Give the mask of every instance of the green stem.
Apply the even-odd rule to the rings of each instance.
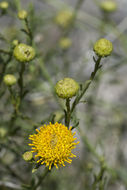
[[[23,89],[24,85],[23,82],[24,84],[23,79],[23,75],[25,71],[25,63],[21,63],[21,69],[19,73],[19,78],[18,82],[20,90],[20,97],[21,101],[23,97]]]
[[[8,131],[9,135],[12,135],[14,133],[15,129],[14,124],[17,118],[17,113],[15,109],[14,110],[10,119],[9,124]]]
[[[26,17],[25,21],[26,29],[27,29],[27,33],[30,39],[30,45],[34,44],[33,43],[33,35],[31,29],[29,25],[28,19]]]
[[[105,166],[104,168],[102,164],[100,170],[100,171],[98,175],[96,177],[95,175],[94,181],[92,185],[92,186],[91,190],[96,190],[97,188],[98,185],[100,187],[97,189],[102,190],[104,189],[103,177],[105,172]]]
[[[6,54],[9,55],[11,54],[11,52],[3,49],[0,49],[0,53]]]
[[[50,172],[48,168],[45,168],[44,173],[43,171],[42,177],[41,175],[37,183],[32,189],[32,190],[36,190],[37,188],[38,187],[39,187],[49,172]]]
[[[72,105],[71,112],[71,114],[74,110],[76,106],[80,101],[84,94],[85,94],[91,83],[94,79],[98,70],[100,69],[100,65],[101,57],[97,57],[99,58],[96,60],[94,58],[95,64],[94,71],[92,72],[89,80],[87,81],[86,82],[82,91],[80,95],[76,97]]]
[[[101,56],[100,58],[99,56],[97,60],[94,59],[95,63],[95,65],[94,70],[91,74],[90,80],[93,80],[94,79],[97,72],[100,67]]]
[[[70,99],[68,97],[66,100],[66,107],[67,109],[65,117],[65,125],[69,128],[71,116],[70,107]]]

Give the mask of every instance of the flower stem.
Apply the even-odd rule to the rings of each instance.
[[[70,106],[70,99],[68,97],[66,100],[66,107],[67,109],[65,119],[65,125],[69,128],[70,121],[71,117]]]
[[[39,188],[39,184],[40,186],[41,184],[49,172],[50,172],[48,168],[45,168],[44,173],[43,171],[42,177],[41,175],[37,183],[32,189],[32,190],[36,190],[38,186]]]
[[[0,53],[6,54],[9,55],[11,54],[11,52],[3,49],[0,49]]]
[[[23,75],[25,71],[25,63],[21,63],[21,68],[19,74],[19,78],[18,82],[20,89],[20,99],[24,98],[23,97],[23,88],[24,86],[23,82],[24,84],[23,79]]]
[[[81,93],[81,94],[78,95],[75,99],[72,105],[71,112],[71,114],[74,110],[76,106],[80,101],[84,94],[85,94],[91,83],[94,79],[97,72],[101,67],[100,65],[101,59],[101,57],[98,57],[98,59],[96,61],[95,58],[93,58],[95,63],[94,71],[92,72],[89,80],[87,80]]]
[[[96,177],[95,175],[94,181],[92,185],[92,186],[91,190],[96,190],[97,188],[97,186],[99,186],[98,189],[100,190],[104,190],[104,184],[106,183],[103,182],[103,178],[105,171],[105,166],[104,168],[102,164],[100,170],[100,171]]]
[[[30,45],[34,44],[33,43],[33,35],[31,29],[29,25],[28,19],[26,17],[25,22],[27,33],[29,37],[30,41]]]

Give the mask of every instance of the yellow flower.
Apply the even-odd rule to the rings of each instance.
[[[57,123],[53,124],[49,123],[49,125],[45,125],[40,127],[40,130],[36,129],[37,133],[37,134],[30,135],[29,139],[32,140],[32,144],[28,144],[31,146],[32,146],[33,151],[31,151],[36,153],[35,158],[37,158],[37,163],[40,162],[42,163],[40,164],[46,164],[46,168],[48,165],[50,171],[53,164],[57,169],[59,164],[59,166],[65,166],[64,162],[72,163],[71,162],[73,161],[69,158],[76,157],[72,152],[71,152],[79,142],[73,142],[78,138],[74,138],[75,132],[73,134],[71,130],[73,128],[68,129],[67,127],[60,123],[55,122]]]

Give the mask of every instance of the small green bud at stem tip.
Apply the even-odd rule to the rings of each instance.
[[[33,155],[31,151],[26,151],[28,152],[25,152],[22,156],[25,161],[31,161],[33,157]]]
[[[8,75],[5,75],[3,80],[4,82],[7,86],[11,86],[15,84],[16,84],[17,80],[15,76],[11,74],[6,74]]]
[[[71,98],[76,95],[79,89],[79,85],[76,81],[71,78],[65,78],[62,80],[58,81],[55,87],[56,94],[61,98],[66,99]]]

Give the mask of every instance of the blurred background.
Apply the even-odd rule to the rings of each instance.
[[[24,76],[24,82],[27,92],[21,105],[21,110],[22,115],[13,119],[13,107],[8,89],[1,79],[0,90],[0,188],[1,190],[12,189],[31,189],[41,178],[45,166],[41,166],[36,172],[32,173],[33,165],[24,161],[21,155],[26,151],[31,149],[27,146],[29,142],[28,138],[30,133],[31,135],[40,124],[48,123],[54,118],[55,121],[64,122],[63,117],[63,111],[60,105],[65,106],[65,102],[60,99],[56,99],[53,89],[57,81],[67,77],[71,77],[81,84],[83,84],[89,79],[90,75],[94,68],[93,56],[95,56],[93,49],[94,43],[100,38],[105,38],[109,40],[113,43],[113,52],[111,56],[102,59],[102,67],[97,74],[95,79],[80,103],[76,108],[74,115],[74,119],[71,124],[79,120],[79,126],[75,129],[77,137],[80,142],[74,152],[77,156],[70,165],[68,164],[64,167],[57,170],[54,168],[50,174],[46,177],[41,185],[35,189],[42,190],[54,189],[69,190],[87,190],[91,189],[126,190],[127,186],[127,120],[126,116],[127,106],[127,78],[126,74],[127,70],[127,0],[114,0],[115,8],[109,7],[104,8],[101,4],[107,0],[14,0],[7,0],[9,5],[7,10],[0,8],[0,49],[8,50],[14,39],[20,42],[28,44],[29,40],[27,36],[22,30],[25,26],[24,22],[17,17],[18,10],[25,9],[28,13],[28,19],[33,35],[33,46],[36,50],[37,55],[35,59],[28,64]],[[4,70],[3,60],[6,62],[8,55],[0,54],[0,75],[13,74],[18,78],[18,74],[20,65],[13,57]],[[65,10],[76,13],[72,23],[68,23],[66,28],[58,22],[60,13]],[[106,165],[106,169],[102,179],[97,188],[90,188],[101,169],[101,157]],[[14,92],[18,91],[18,86],[13,87]],[[104,183],[105,188],[101,188],[101,182]],[[31,184],[29,186],[22,184]],[[66,14],[62,17],[66,18]],[[94,150],[91,149],[91,145]]]

